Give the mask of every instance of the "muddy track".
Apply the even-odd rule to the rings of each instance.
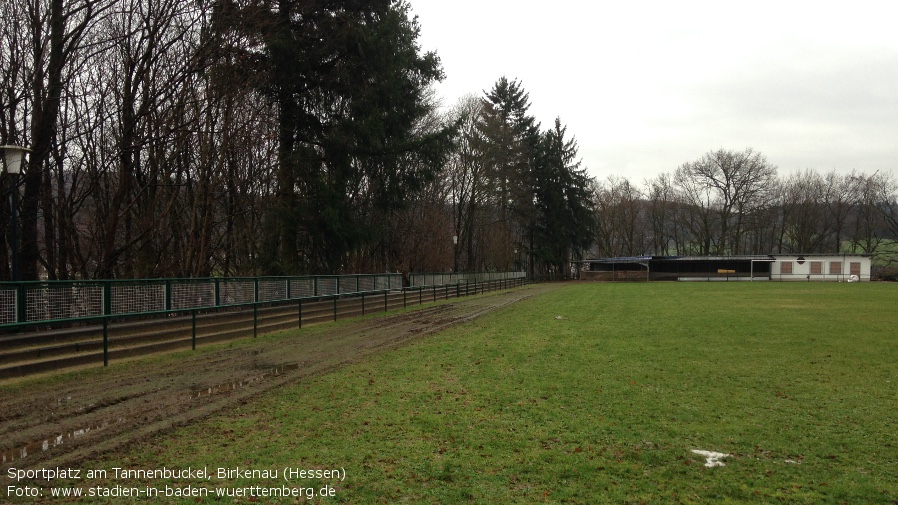
[[[73,465],[84,459],[124,447],[131,443],[172,428],[185,425],[230,407],[250,401],[263,392],[353,363],[375,352],[400,346],[431,333],[462,323],[521,300],[556,288],[558,284],[539,284],[513,290],[465,298],[398,314],[352,321],[302,332],[297,336],[246,342],[236,346],[221,345],[211,350],[183,356],[158,359],[146,358],[115,364],[107,369],[79,371],[64,381],[54,377],[25,379],[0,384],[0,461],[4,470],[10,467],[33,468]]]

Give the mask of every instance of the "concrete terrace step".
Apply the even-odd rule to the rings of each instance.
[[[6,351],[23,348],[61,343],[77,343],[102,338],[103,328],[99,323],[71,328],[0,335],[0,357]],[[133,320],[109,323],[108,332],[118,336],[129,335],[138,336],[175,331],[189,331],[193,325],[191,315],[180,315],[169,317],[162,317],[144,320]],[[244,307],[199,313],[196,318],[197,328],[213,325],[224,325],[251,317],[254,311],[250,308]],[[259,317],[268,317],[281,313],[297,314],[296,304],[275,306],[263,306],[258,309]],[[303,306],[303,317],[317,311],[332,310],[330,302],[307,302]]]
[[[54,354],[46,353],[38,356],[22,354],[17,359],[8,361],[4,358],[0,367],[0,379],[16,377],[37,373],[55,371],[78,366],[103,363],[103,344],[102,339],[80,344],[77,350],[61,350]],[[108,357],[110,361],[168,351],[191,348],[193,344],[192,331],[160,334],[149,338],[144,335],[129,335],[125,337],[110,338],[108,344]],[[196,342],[197,346],[249,337],[253,336],[254,332],[251,313],[249,317],[236,326],[232,323],[223,323],[197,328]],[[296,327],[298,323],[291,313],[291,317],[268,317],[258,322],[254,333],[262,334]],[[303,319],[303,325],[312,325],[332,321],[332,314],[312,316]],[[352,317],[356,311],[340,312],[342,317]]]
[[[56,330],[5,335],[0,340],[0,379],[103,362],[103,329],[100,324],[63,330]],[[180,315],[175,317],[115,323],[108,326],[108,360],[191,347],[193,335],[193,316]],[[254,309],[246,307],[209,313],[198,314],[196,318],[196,344],[231,340],[268,332],[299,327],[299,307],[297,302],[284,305],[262,306],[256,310],[257,323],[254,331],[253,324]],[[333,321],[333,300],[304,301],[302,308],[302,325],[310,325]],[[355,317],[362,314],[362,298],[338,298],[337,318]],[[366,298],[366,313],[383,310],[383,302],[372,304],[373,300]],[[388,306],[394,309],[403,305],[401,295],[388,297]]]

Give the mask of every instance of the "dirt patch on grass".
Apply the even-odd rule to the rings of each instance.
[[[343,322],[304,330],[298,334],[246,340],[173,356],[144,358],[115,364],[105,369],[89,369],[56,377],[21,379],[0,385],[0,461],[3,467],[34,468],[73,465],[86,458],[93,457],[249,401],[266,391],[356,362],[375,352],[401,346],[447,327],[468,321],[502,307],[556,288],[559,284],[538,284],[519,289],[464,298],[405,312]]]

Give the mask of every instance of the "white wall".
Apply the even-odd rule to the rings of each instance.
[[[860,281],[869,281],[871,274],[871,257],[856,255],[774,255],[775,259],[771,266],[770,281],[846,281],[851,274],[851,263],[860,263]],[[811,274],[812,262],[822,262],[820,274]],[[792,266],[792,274],[782,274],[782,263],[791,262]],[[832,273],[831,266],[833,262],[841,264],[841,274]],[[799,256],[805,260],[799,265]]]

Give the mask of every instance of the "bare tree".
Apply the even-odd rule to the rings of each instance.
[[[647,201],[647,217],[651,234],[651,249],[655,254],[666,255],[671,254],[671,248],[676,242],[676,223],[674,219],[675,190],[672,175],[664,173],[653,179],[645,181],[645,193]]]
[[[12,0],[4,3],[4,26],[2,46],[9,49],[6,59],[1,60],[4,70],[4,104],[2,133],[4,142],[28,145],[33,151],[24,170],[21,216],[22,234],[21,274],[23,279],[37,279],[40,255],[39,210],[43,206],[45,220],[52,220],[54,216],[50,211],[51,173],[51,152],[57,139],[57,126],[66,83],[72,76],[73,62],[79,59],[82,63],[91,49],[85,42],[85,34],[102,19],[113,4],[113,0],[86,0],[79,2],[65,2],[61,0]],[[17,33],[27,33],[28,37],[22,37]]]
[[[883,208],[884,202],[888,199],[890,186],[888,177],[877,172],[870,175],[859,175],[853,177],[856,198],[853,213],[854,220],[853,227],[854,232],[851,240],[852,250],[870,254],[876,254],[885,237],[885,226]]]
[[[683,229],[677,239],[677,254],[696,254],[707,255],[713,252],[718,253],[719,238],[716,232],[718,228],[717,221],[719,217],[716,211],[716,198],[711,186],[705,181],[693,175],[687,167],[681,166],[674,174],[674,180],[677,190],[677,221]],[[683,237],[683,231],[689,234]]]
[[[700,159],[683,165],[676,172],[675,179],[686,195],[687,203],[697,205],[701,208],[714,209],[716,229],[714,233],[716,254],[741,254],[742,239],[745,218],[750,212],[767,204],[770,188],[773,184],[776,176],[776,167],[772,165],[759,153],[748,148],[740,153],[721,149],[707,154]],[[713,238],[709,236],[704,239],[706,246],[702,248],[706,254],[710,252],[710,243]]]
[[[817,172],[808,170],[791,175],[783,184],[782,198],[780,202],[785,218],[783,222],[783,247],[785,252],[806,253],[824,252],[827,246],[832,224],[828,219],[826,187],[824,178]]]
[[[645,254],[646,250],[650,246],[645,227],[645,204],[642,193],[626,177],[609,176],[603,183],[599,183],[595,188],[596,230],[598,253],[604,256],[633,256]]]
[[[887,269],[894,271],[895,265],[898,264],[898,183],[893,176],[884,176],[882,190],[880,197],[881,202],[880,207],[883,214],[884,230],[884,234],[889,244],[889,247],[883,247],[879,254],[879,258]]]
[[[478,123],[483,120],[482,116],[484,105],[483,100],[472,93],[461,98],[450,113],[450,119],[459,125],[459,131],[453,152],[446,167],[446,173],[450,192],[449,196],[453,209],[453,234],[456,238],[453,250],[453,268],[465,268],[470,271],[475,269],[478,262],[476,242],[479,237],[477,232],[483,217],[482,209],[488,204],[488,196],[491,191],[489,186],[490,182],[478,142]]]

